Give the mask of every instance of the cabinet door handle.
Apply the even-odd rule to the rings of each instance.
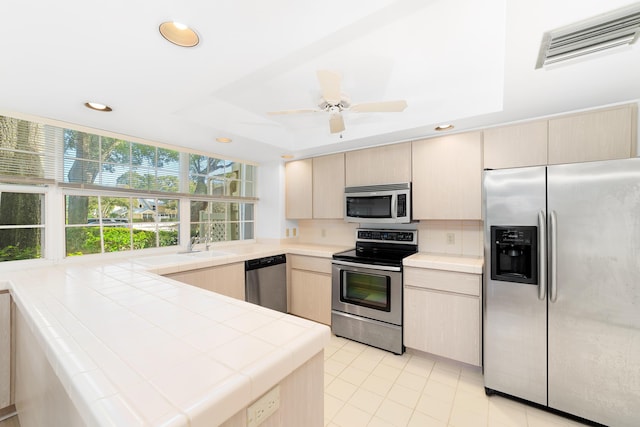
[[[550,255],[551,255],[550,259],[549,292],[550,300],[553,304],[557,299],[557,227],[557,221],[556,212],[552,210],[550,217]]]
[[[545,212],[541,210],[538,215],[538,287],[538,296],[539,300],[544,300],[546,297],[546,288],[547,280],[546,276],[547,272],[546,255],[546,219]]]

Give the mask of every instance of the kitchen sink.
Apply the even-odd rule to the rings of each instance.
[[[222,251],[218,251],[211,250],[207,251],[197,251],[179,254],[181,255],[190,257],[205,258],[211,258],[229,256],[233,254],[231,253]]]
[[[153,256],[142,258],[132,259],[135,263],[148,266],[155,266],[159,265],[161,266],[175,264],[185,261],[174,254],[172,255],[165,255]]]

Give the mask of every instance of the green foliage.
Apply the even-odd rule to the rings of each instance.
[[[159,230],[159,247],[174,246],[178,246],[178,232],[173,230],[169,231],[165,230]]]
[[[103,227],[104,241],[104,252],[130,251],[133,242],[133,250],[156,247],[156,232],[144,230],[131,229],[123,227]],[[67,228],[67,256],[73,256],[85,254],[101,253],[100,240],[100,227],[78,227],[78,228]],[[177,231],[167,231],[161,230],[159,234],[160,246],[170,246],[178,244],[178,235]]]
[[[11,245],[0,249],[0,262],[7,261],[22,260],[40,258],[41,256],[41,250],[40,246],[35,247],[21,248],[18,246],[12,246]]]
[[[109,252],[126,251],[131,249],[131,241],[130,232],[128,228],[113,227],[103,227],[104,239],[104,248],[105,252]]]
[[[76,228],[66,228],[66,248],[67,256],[72,256],[86,254],[97,253],[101,252],[99,231],[99,227],[80,227]]]

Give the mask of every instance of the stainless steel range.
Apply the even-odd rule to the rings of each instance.
[[[356,232],[356,248],[333,255],[332,270],[332,330],[335,335],[347,338],[399,354],[404,353],[402,325],[403,321],[403,276],[402,259],[417,252],[417,230],[359,229]]]

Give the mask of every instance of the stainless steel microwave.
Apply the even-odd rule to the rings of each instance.
[[[345,187],[345,219],[347,222],[370,223],[411,223],[411,183],[399,183],[395,184],[349,187]]]

